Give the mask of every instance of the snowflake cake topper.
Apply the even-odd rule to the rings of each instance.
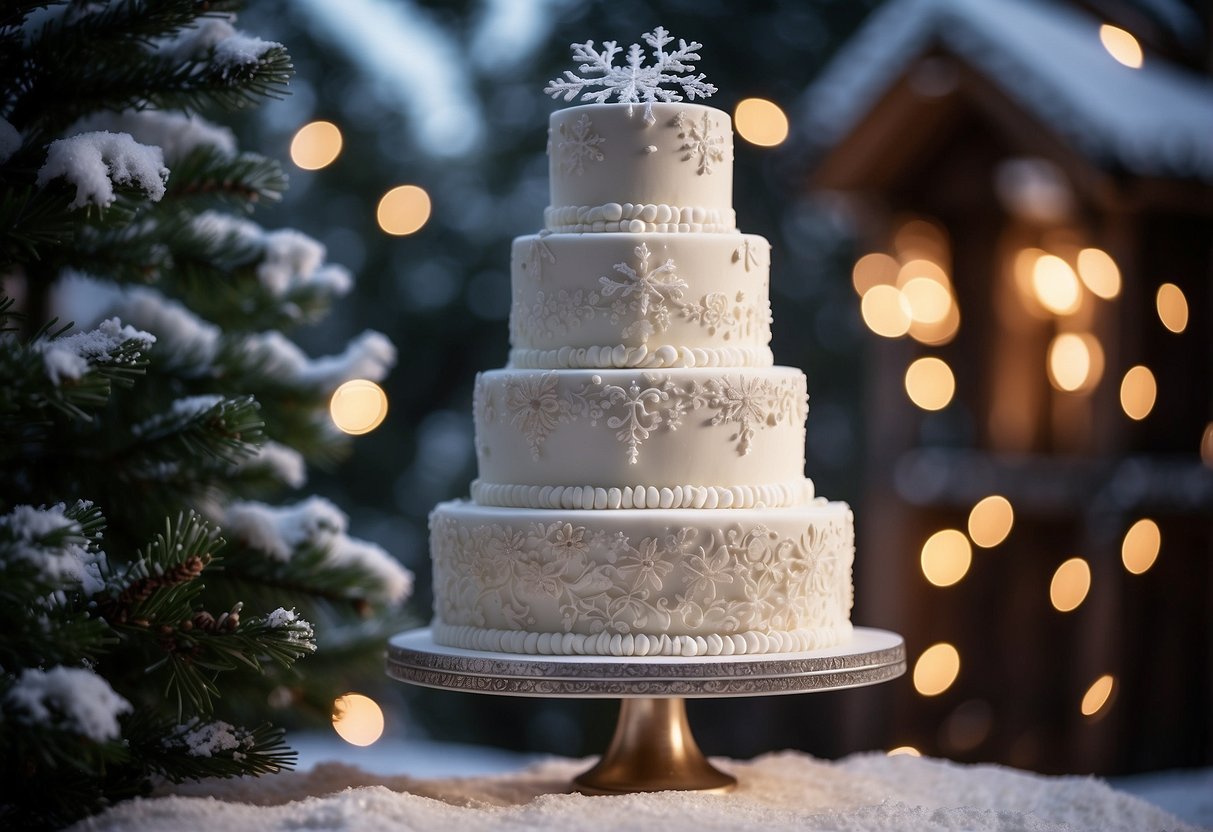
[[[677,50],[667,52],[665,48],[673,39],[665,28],[659,26],[642,36],[652,49],[653,65],[644,66],[645,58],[640,44],[632,44],[627,53],[626,66],[616,66],[613,59],[622,50],[615,41],[604,41],[602,51],[596,50],[592,40],[571,45],[573,60],[582,61],[577,70],[584,75],[599,73],[598,77],[582,77],[569,70],[564,71],[564,78],[551,80],[543,91],[556,99],[563,95],[565,101],[572,101],[580,92],[582,100],[606,103],[613,95],[620,103],[645,103],[644,121],[651,126],[655,121],[651,108],[654,101],[674,102],[684,100],[677,90],[663,89],[662,84],[677,85],[689,100],[708,97],[716,92],[716,87],[704,81],[705,74],[690,75],[694,70],[693,62],[701,60],[697,51],[703,44],[679,39]],[[591,92],[591,87],[603,87]]]

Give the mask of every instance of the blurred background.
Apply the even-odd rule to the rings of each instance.
[[[256,0],[240,18],[243,29],[288,45],[297,67],[290,94],[239,123],[242,145],[290,161],[291,187],[284,202],[258,213],[265,226],[294,226],[314,236],[357,275],[357,289],[304,344],[321,355],[368,327],[386,332],[402,350],[399,368],[382,384],[344,390],[347,430],[361,434],[348,461],[309,484],[350,512],[355,533],[384,545],[419,576],[410,611],[419,627],[431,616],[426,517],[435,502],[466,496],[475,470],[470,406],[474,373],[506,363],[510,238],[538,229],[547,200],[546,117],[557,105],[541,89],[570,65],[568,44],[589,39],[630,44],[657,25],[703,45],[699,67],[720,90],[710,102],[735,116],[735,204],[741,229],[770,238],[776,363],[803,368],[810,382],[807,469],[820,494],[852,503],[857,519],[855,623],[892,629],[906,636],[910,673],[879,688],[807,695],[687,703],[704,751],[741,758],[788,747],[831,758],[867,748],[1005,763],[1042,772],[1124,773],[1213,763],[1213,94],[1210,4],[1175,0],[816,0],[735,4],[719,0],[471,0],[467,2]],[[502,698],[401,687],[372,671],[347,683],[385,711],[388,736],[472,743],[566,755],[596,754],[608,744],[616,703]]]

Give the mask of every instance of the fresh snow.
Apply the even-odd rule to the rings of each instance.
[[[257,63],[272,48],[281,47],[279,43],[266,41],[244,34],[233,27],[228,16],[202,18],[196,26],[184,29],[174,37],[158,40],[153,47],[156,52],[171,59],[180,61],[201,60],[212,54],[215,64],[226,70]]]
[[[396,349],[385,336],[375,331],[366,331],[349,343],[344,352],[337,355],[313,359],[308,358],[296,344],[279,331],[269,331],[246,338],[244,352],[264,363],[266,372],[283,380],[307,386],[314,386],[331,393],[341,384],[352,379],[382,380],[396,360]]]
[[[593,761],[553,758],[508,774],[435,780],[408,776],[371,774],[349,765],[328,762],[306,772],[180,786],[177,795],[123,803],[74,827],[81,832],[150,832],[173,828],[221,828],[226,832],[257,832],[268,829],[322,829],[336,832],[391,829],[447,829],[512,832],[662,829],[667,832],[831,830],[835,832],[1062,832],[1194,832],[1195,828],[1159,808],[1087,776],[1046,777],[995,765],[961,765],[940,760],[865,752],[832,763],[795,752],[778,752],[749,761],[715,759],[717,766],[739,777],[738,789],[725,795],[670,791],[605,797],[568,793],[569,780],[587,769]]]
[[[300,548],[316,548],[325,552],[325,563],[331,566],[352,566],[367,571],[377,578],[374,599],[396,604],[403,602],[411,593],[413,575],[381,547],[372,543],[351,538],[347,535],[348,517],[330,501],[321,497],[314,496],[290,506],[273,506],[253,501],[234,501],[227,508],[221,525],[228,536],[235,538],[279,561],[288,562]]]
[[[161,147],[166,164],[172,166],[200,147],[211,148],[226,156],[233,156],[237,150],[235,136],[229,128],[213,124],[199,116],[177,112],[148,109],[98,113],[77,123],[70,132],[105,131],[130,134],[140,144]]]
[[[15,712],[20,720],[32,723],[55,725],[99,742],[118,739],[121,733],[118,717],[133,710],[131,704],[113,690],[105,679],[88,669],[57,666],[45,671],[31,668],[25,670],[5,695],[5,704]]]
[[[294,609],[289,610],[279,607],[267,615],[265,619],[265,625],[272,629],[288,629],[288,639],[292,642],[299,644],[312,651],[316,649],[314,629],[311,623],[296,613]]]
[[[0,163],[7,161],[20,147],[22,143],[22,138],[19,132],[6,120],[0,116]]]
[[[1099,41],[1100,19],[1068,4],[1023,0],[892,0],[875,10],[818,76],[803,98],[803,133],[818,145],[832,145],[846,136],[898,78],[912,71],[915,61],[939,44],[976,68],[1025,109],[1097,162],[1122,166],[1139,175],[1194,177],[1213,182],[1213,83],[1148,51],[1139,70],[1123,66],[1110,56]]]
[[[163,197],[169,172],[164,163],[164,155],[160,148],[140,144],[128,133],[113,133],[106,131],[94,131],[56,140],[48,146],[46,162],[38,171],[36,185],[44,187],[56,178],[63,177],[76,188],[76,195],[69,207],[78,208],[91,203],[103,207],[108,206],[115,201],[114,185],[132,185],[138,187],[153,201],[158,201]]]
[[[254,742],[248,731],[221,720],[216,720],[203,723],[195,717],[185,724],[178,726],[176,731],[166,740],[169,745],[183,744],[189,756],[209,758],[221,752],[250,748]]]
[[[307,477],[305,460],[300,452],[288,446],[271,440],[263,443],[255,455],[244,461],[237,467],[238,471],[247,470],[265,470],[273,477],[292,488],[301,488],[306,482]]]
[[[78,522],[66,516],[66,504],[58,503],[49,507],[37,508],[27,505],[15,506],[11,512],[0,517],[0,567],[6,561],[22,561],[38,569],[41,580],[62,590],[79,588],[85,595],[92,595],[102,590],[105,585],[102,574],[106,564],[105,552],[90,549],[85,543]],[[66,541],[53,545],[46,545],[46,537],[57,533],[66,533]],[[76,508],[88,508],[91,504],[86,501],[77,501]]]
[[[213,364],[219,351],[221,335],[219,327],[200,318],[179,302],[165,298],[161,293],[147,287],[136,287],[126,291],[116,304],[116,311],[124,319],[131,321],[138,326],[157,333],[159,342],[158,355],[171,357],[175,362],[202,370]]]
[[[124,325],[115,317],[102,322],[95,330],[74,333],[54,339],[38,341],[35,346],[42,354],[47,375],[54,384],[59,385],[63,379],[79,379],[94,364],[106,364],[114,361],[116,351],[125,343],[132,340],[139,342],[138,351],[145,351],[156,341],[155,336],[129,325]],[[131,359],[138,357],[138,352]]]

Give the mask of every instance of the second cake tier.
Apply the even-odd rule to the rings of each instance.
[[[792,367],[760,368],[692,368],[661,371],[625,370],[498,370],[479,374],[474,391],[474,411],[479,477],[472,485],[472,496],[479,504],[540,508],[632,509],[637,508],[737,508],[794,505],[812,497],[812,485],[803,477],[807,399],[805,374]]]

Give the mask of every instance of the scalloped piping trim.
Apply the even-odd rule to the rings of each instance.
[[[547,207],[544,211],[544,227],[555,233],[609,232],[650,233],[723,233],[736,231],[735,213],[731,208],[724,211],[699,207],[684,207],[661,204],[608,203],[600,206],[573,206]]]
[[[436,618],[432,623],[432,634],[436,643],[461,649],[539,655],[679,656],[690,657],[796,652],[827,648],[844,642],[852,636],[853,628],[849,620],[835,625],[785,632],[750,631],[731,635],[684,636],[604,633],[589,635],[567,633],[536,633],[524,631],[481,628],[462,625],[448,625]]]
[[[806,504],[813,500],[815,492],[812,481],[806,478],[797,482],[750,486],[700,486],[684,485],[669,487],[642,486],[617,488],[606,488],[587,486],[545,486],[487,483],[475,479],[471,485],[471,496],[478,505],[536,509],[681,509],[774,508]]]
[[[629,347],[625,345],[574,347],[566,346],[555,349],[539,349],[515,348],[510,351],[507,367],[525,369],[634,368],[746,367],[770,367],[775,363],[770,347],[722,347],[702,348],[665,345],[652,349],[646,346]]]

